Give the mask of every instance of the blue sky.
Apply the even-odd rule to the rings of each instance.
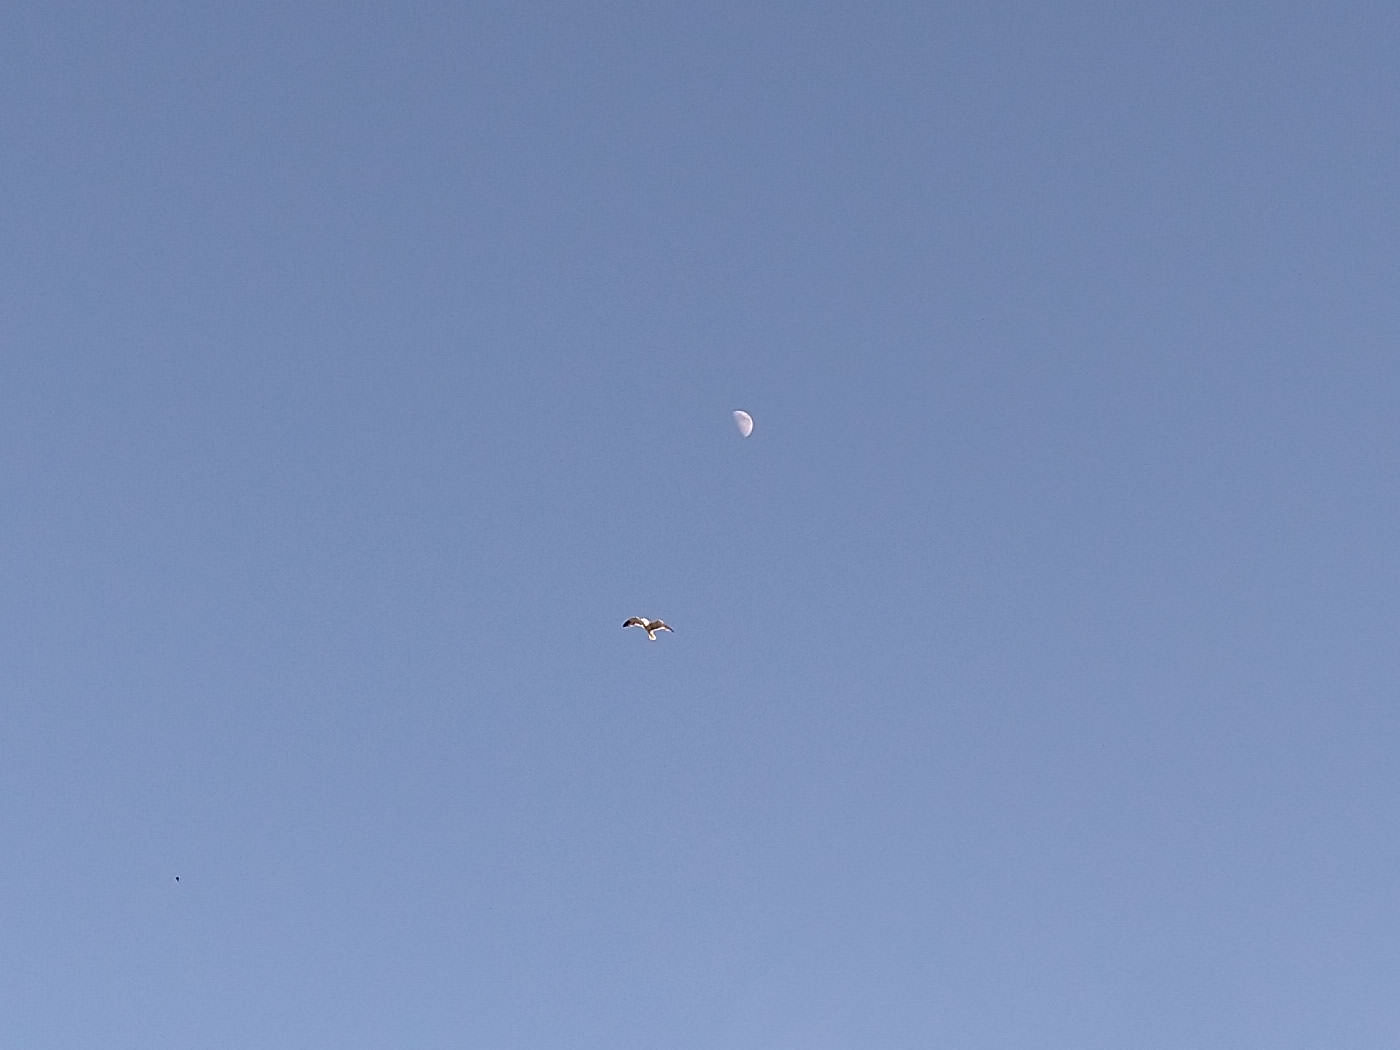
[[[1396,9],[1379,4],[1091,5],[527,4],[16,6],[0,17],[0,132],[7,156],[0,224],[0,944],[0,1013],[13,1046],[769,1048],[1383,1048],[1399,1042],[1400,554]],[[639,612],[675,626],[654,645],[619,624]],[[758,420],[747,441],[733,429],[735,407]]]

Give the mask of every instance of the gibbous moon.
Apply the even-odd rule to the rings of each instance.
[[[736,425],[741,435],[746,438],[750,436],[754,429],[754,422],[751,416],[746,412],[739,410],[735,410],[732,414]]]

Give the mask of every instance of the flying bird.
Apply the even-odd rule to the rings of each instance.
[[[665,631],[673,633],[673,629],[662,620],[647,620],[646,618],[633,616],[623,623],[623,628],[634,627],[640,627],[644,629],[649,640],[656,641],[656,631]]]

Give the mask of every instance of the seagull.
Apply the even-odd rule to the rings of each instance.
[[[623,623],[623,628],[634,627],[640,627],[644,629],[649,640],[656,641],[656,631],[665,631],[674,633],[671,627],[661,620],[647,620],[646,618],[633,616]]]

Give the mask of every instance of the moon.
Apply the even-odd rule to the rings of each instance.
[[[746,438],[750,436],[754,429],[754,422],[751,416],[746,412],[741,410],[737,410],[732,413],[736,425],[742,437]]]

